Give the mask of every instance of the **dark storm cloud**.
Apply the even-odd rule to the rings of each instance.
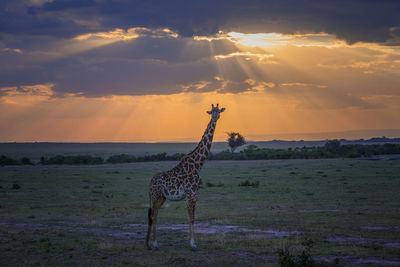
[[[281,33],[310,32],[325,32],[334,34],[350,43],[359,41],[372,42],[385,42],[392,38],[393,27],[400,26],[400,2],[389,0],[341,0],[331,1],[309,0],[268,0],[230,1],[138,1],[122,0],[114,1],[92,0],[65,0],[45,1],[40,5],[33,5],[28,1],[3,1],[0,5],[0,34],[34,34],[69,37],[86,32],[96,31],[105,31],[115,28],[126,28],[142,26],[151,28],[166,27],[176,31],[182,36],[205,35],[215,34],[220,30],[229,31],[234,30],[242,32],[277,32]]]
[[[83,92],[87,96],[120,95],[172,94],[182,92],[181,84],[186,84],[194,80],[211,79],[216,71],[215,67],[207,61],[203,61],[180,65],[171,66],[162,62],[149,60],[133,61],[116,59],[118,60],[110,60],[105,63],[97,63],[94,68],[80,64],[71,72],[72,65],[76,63],[66,64],[59,63],[55,67],[61,74],[56,81],[55,90],[59,92]],[[62,75],[62,71],[66,65],[69,71]]]
[[[45,53],[34,51],[29,51],[25,54],[14,53],[7,51],[0,52],[0,57],[10,63],[0,65],[0,88],[5,87],[51,83],[56,84],[53,88],[59,96],[65,93],[82,93],[86,96],[123,95],[170,94],[183,92],[182,86],[198,81],[212,81],[218,72],[215,60],[211,55],[208,41],[198,41],[188,38],[149,38],[145,37],[127,41],[119,41],[100,47],[64,56],[47,59]]]
[[[397,13],[400,8],[400,1],[371,1],[367,0],[339,1],[295,0],[241,1],[138,1],[120,0],[116,1],[94,0],[25,0],[25,1],[0,1],[0,87],[20,87],[25,85],[52,84],[57,96],[67,93],[81,93],[86,96],[165,94],[185,92],[200,92],[239,93],[260,90],[262,82],[277,84],[292,82],[316,83],[313,79],[307,78],[303,71],[275,59],[276,63],[271,65],[267,59],[262,65],[257,55],[225,56],[240,52],[233,42],[226,39],[203,40],[193,39],[192,35],[213,36],[220,30],[252,33],[257,32],[300,33],[326,32],[334,34],[350,43],[359,41],[372,42],[383,42],[387,45],[398,44],[400,37],[400,17]],[[136,32],[141,36],[128,41],[122,38],[129,33],[130,28],[147,27]],[[380,84],[361,78],[356,81],[365,81],[364,90],[380,88]],[[117,28],[121,30],[121,36],[102,37],[89,35],[93,33],[109,34]],[[349,82],[344,78],[342,86],[339,81],[330,81],[336,90],[346,87]],[[114,41],[82,49],[96,39],[105,42],[110,38]],[[168,31],[162,32],[167,28],[179,34],[179,38]],[[277,87],[281,92],[294,93]],[[265,53],[254,48],[254,53]],[[80,34],[81,39],[72,39]],[[299,53],[304,55],[304,47]],[[392,89],[387,84],[385,90]],[[81,36],[88,33],[88,37]]]
[[[205,41],[197,41],[190,38],[159,38],[143,37],[127,42],[117,42],[110,45],[104,46],[85,52],[84,56],[88,58],[96,58],[100,57],[106,59],[111,58],[138,59],[136,60],[147,59],[155,59],[169,64],[186,63],[205,59],[209,59],[213,56],[212,53],[217,54],[226,54],[239,51],[229,40],[216,40],[211,42]],[[210,49],[210,43],[213,47],[213,53]]]

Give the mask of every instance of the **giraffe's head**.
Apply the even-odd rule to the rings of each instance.
[[[211,111],[207,111],[207,113],[211,115],[213,120],[218,120],[220,116],[220,112],[221,113],[226,109],[224,108],[219,109],[219,105],[218,103],[216,107],[214,107],[214,104],[212,104],[212,108]]]

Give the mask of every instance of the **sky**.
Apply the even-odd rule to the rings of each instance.
[[[155,142],[196,141],[200,139],[211,117],[205,112],[217,103],[226,109],[217,124],[214,140],[225,141],[227,132],[239,132],[250,140],[348,138],[367,138],[384,135],[390,137],[400,137],[400,0],[338,0],[332,1],[310,0],[187,1],[73,0],[1,0],[0,5],[0,142]]]

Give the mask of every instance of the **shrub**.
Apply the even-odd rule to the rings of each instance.
[[[279,266],[284,267],[291,267],[295,266],[295,262],[294,258],[292,254],[286,246],[284,249],[278,249],[278,260]]]
[[[222,183],[214,184],[209,181],[207,181],[206,184],[207,187],[222,187],[225,185]]]
[[[324,146],[324,148],[328,151],[332,153],[338,153],[340,149],[341,146],[340,141],[335,139],[336,140],[331,140],[326,142]]]
[[[107,160],[107,163],[127,163],[136,162],[136,157],[132,155],[122,154],[118,154],[120,155],[114,155],[110,156]]]
[[[369,145],[351,144],[345,145],[341,145],[339,140],[333,140],[327,142],[323,147],[305,147],[293,149],[279,149],[259,148],[251,145],[239,153],[232,153],[228,151],[223,151],[219,153],[210,155],[208,159],[211,160],[245,160],[278,159],[306,159],[329,158],[343,157],[347,158],[364,157],[368,157],[373,155],[392,154],[400,154],[400,144]]]
[[[7,165],[19,165],[21,164],[20,161],[10,158],[6,156],[2,155],[1,157],[0,155],[0,165],[4,166]]]
[[[278,249],[278,260],[279,266],[288,267],[311,267],[316,266],[315,262],[311,254],[311,249],[315,243],[309,238],[305,237],[301,242],[301,246],[296,248],[290,247],[286,245],[283,249]]]
[[[24,157],[19,160],[17,160],[3,155],[1,156],[0,157],[0,165],[4,166],[7,165],[33,165],[29,158],[25,157]]]
[[[17,190],[21,188],[21,186],[19,184],[15,183],[12,185],[12,189]]]
[[[20,164],[27,165],[33,165],[33,164],[30,160],[30,159],[26,157],[22,157],[24,158],[21,158],[20,162],[22,163]]]
[[[246,180],[246,181],[239,183],[238,186],[247,186],[258,187],[260,183],[258,182],[260,181],[252,182],[248,181],[250,180]]]
[[[164,153],[160,153],[151,155],[139,156],[137,157],[132,155],[124,154],[114,155],[110,156],[107,160],[107,163],[126,163],[139,162],[160,161],[174,161],[179,160],[185,155],[181,153],[177,153],[172,155],[167,155],[167,153],[163,152]]]
[[[45,165],[52,164],[70,164],[68,165],[75,164],[100,164],[104,163],[104,159],[101,157],[96,157],[88,155],[67,156],[57,155],[58,156],[48,158],[44,157],[41,157],[40,162],[40,163]]]
[[[209,160],[232,160],[236,159],[236,154],[232,153],[228,150],[226,150],[215,154],[211,153],[209,154],[208,159]]]

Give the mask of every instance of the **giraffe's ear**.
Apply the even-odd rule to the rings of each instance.
[[[223,108],[219,111],[222,112],[226,111],[225,110],[225,108]]]
[[[211,115],[212,113],[212,111],[207,111],[205,112]]]

